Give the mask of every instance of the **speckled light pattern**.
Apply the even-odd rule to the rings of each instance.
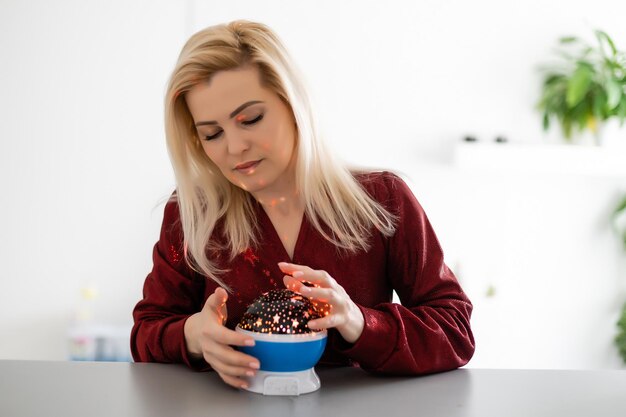
[[[257,298],[254,302],[250,304],[239,323],[239,327],[245,330],[268,334],[303,334],[320,331],[315,329],[309,329],[307,321],[322,317],[312,302],[306,297],[287,289],[279,289],[270,291]]]

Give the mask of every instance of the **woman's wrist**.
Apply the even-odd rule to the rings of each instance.
[[[352,303],[349,315],[348,321],[345,326],[337,329],[345,340],[350,343],[355,343],[360,337],[363,331],[365,322],[364,317],[360,309],[356,304]]]
[[[184,324],[184,334],[186,347],[188,353],[194,357],[202,357],[202,352],[199,345],[199,339],[197,330],[198,320],[200,313],[195,313],[187,318]]]

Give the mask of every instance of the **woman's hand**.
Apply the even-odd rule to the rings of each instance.
[[[185,323],[184,332],[188,350],[191,355],[197,358],[203,358],[220,376],[225,383],[237,388],[247,388],[247,382],[242,378],[254,376],[260,365],[257,359],[234,349],[231,345],[240,346],[254,346],[254,339],[229,329],[224,326],[227,316],[226,302],[229,294],[219,286],[207,300],[201,312],[195,314],[189,317]]]
[[[350,343],[356,342],[362,333],[364,326],[364,318],[359,308],[351,299],[342,286],[324,270],[314,270],[306,266],[282,262],[278,264],[282,272],[286,274],[283,279],[285,286],[289,289],[299,293],[311,299],[325,317],[308,322],[309,328],[320,329],[336,328],[344,339]],[[303,282],[312,283],[313,287],[305,286]]]

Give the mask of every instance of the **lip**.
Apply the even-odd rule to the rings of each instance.
[[[245,171],[255,167],[263,160],[257,160],[255,161],[249,161],[239,164],[235,166],[234,170],[238,170]]]

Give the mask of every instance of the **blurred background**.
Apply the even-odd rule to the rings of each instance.
[[[613,0],[532,0],[508,3],[494,0],[384,1],[259,1],[85,0],[43,1],[0,0],[0,184],[3,194],[0,218],[0,359],[91,360],[129,360],[128,345],[132,309],[141,296],[143,282],[152,265],[151,252],[159,234],[165,200],[175,187],[163,132],[163,97],[167,80],[185,40],[206,26],[241,18],[265,22],[280,35],[306,78],[325,138],[341,157],[354,164],[394,169],[403,172],[437,232],[448,262],[474,303],[473,328],[478,346],[469,368],[624,368],[614,341],[621,309],[626,299],[626,255],[611,215],[626,191],[626,128],[608,127],[599,146],[581,137],[567,142],[556,123],[545,133],[537,105],[542,93],[541,65],[554,61],[558,38],[569,34],[595,42],[593,29],[606,30],[620,50],[626,49],[626,3]]]

